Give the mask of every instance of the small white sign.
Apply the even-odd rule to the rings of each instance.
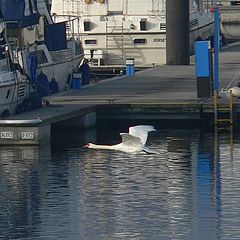
[[[7,139],[12,139],[14,134],[12,134],[14,133],[9,131],[7,132],[1,132],[0,136],[2,137],[0,138]]]
[[[33,139],[34,137],[34,132],[21,132],[21,138],[24,139]]]
[[[153,42],[165,42],[166,39],[164,38],[154,38]]]

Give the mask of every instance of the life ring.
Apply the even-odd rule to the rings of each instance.
[[[84,0],[86,4],[90,4],[91,2],[91,0]]]
[[[99,4],[100,2],[101,4],[105,2],[105,0],[98,0]]]

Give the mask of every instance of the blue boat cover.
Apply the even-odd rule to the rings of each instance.
[[[49,88],[51,92],[51,93],[55,93],[59,92],[59,86],[55,79],[56,78],[52,78],[49,84]]]
[[[29,72],[29,76],[32,83],[35,83],[36,82],[36,78],[37,68],[36,59],[33,53],[30,53],[28,58],[27,61],[28,68]]]
[[[56,51],[60,50],[65,49],[67,48],[66,31],[66,27],[65,22],[60,22],[62,23],[50,24],[45,26],[45,43],[49,51]]]
[[[6,22],[8,22],[8,28],[25,28],[25,27],[37,24],[39,21],[40,14],[38,13],[37,4],[37,0],[0,0],[0,17]]]
[[[83,85],[91,83],[90,82],[91,74],[91,70],[87,62],[85,61],[84,61],[80,68],[80,70],[82,73],[82,83]]]
[[[50,92],[49,81],[47,75],[46,75],[41,71],[39,75],[38,75],[36,79],[37,93],[42,97],[47,96]]]

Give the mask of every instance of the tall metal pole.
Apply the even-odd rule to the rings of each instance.
[[[219,42],[220,30],[220,15],[218,7],[214,8],[214,89],[218,94],[219,88],[219,54],[220,46]]]
[[[166,54],[167,64],[172,65],[189,65],[189,0],[167,0],[166,3]]]
[[[214,13],[214,116],[215,120],[214,120],[216,127],[217,125],[218,113],[217,108],[218,110],[218,101],[219,83],[219,54],[220,46],[219,41],[220,29],[220,25],[219,21],[220,19],[219,10],[216,6],[216,8],[212,8],[211,11],[212,12]]]

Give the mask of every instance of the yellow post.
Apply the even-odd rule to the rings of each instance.
[[[230,110],[230,124],[233,125],[233,97],[232,90],[230,90],[230,96],[229,100]]]

